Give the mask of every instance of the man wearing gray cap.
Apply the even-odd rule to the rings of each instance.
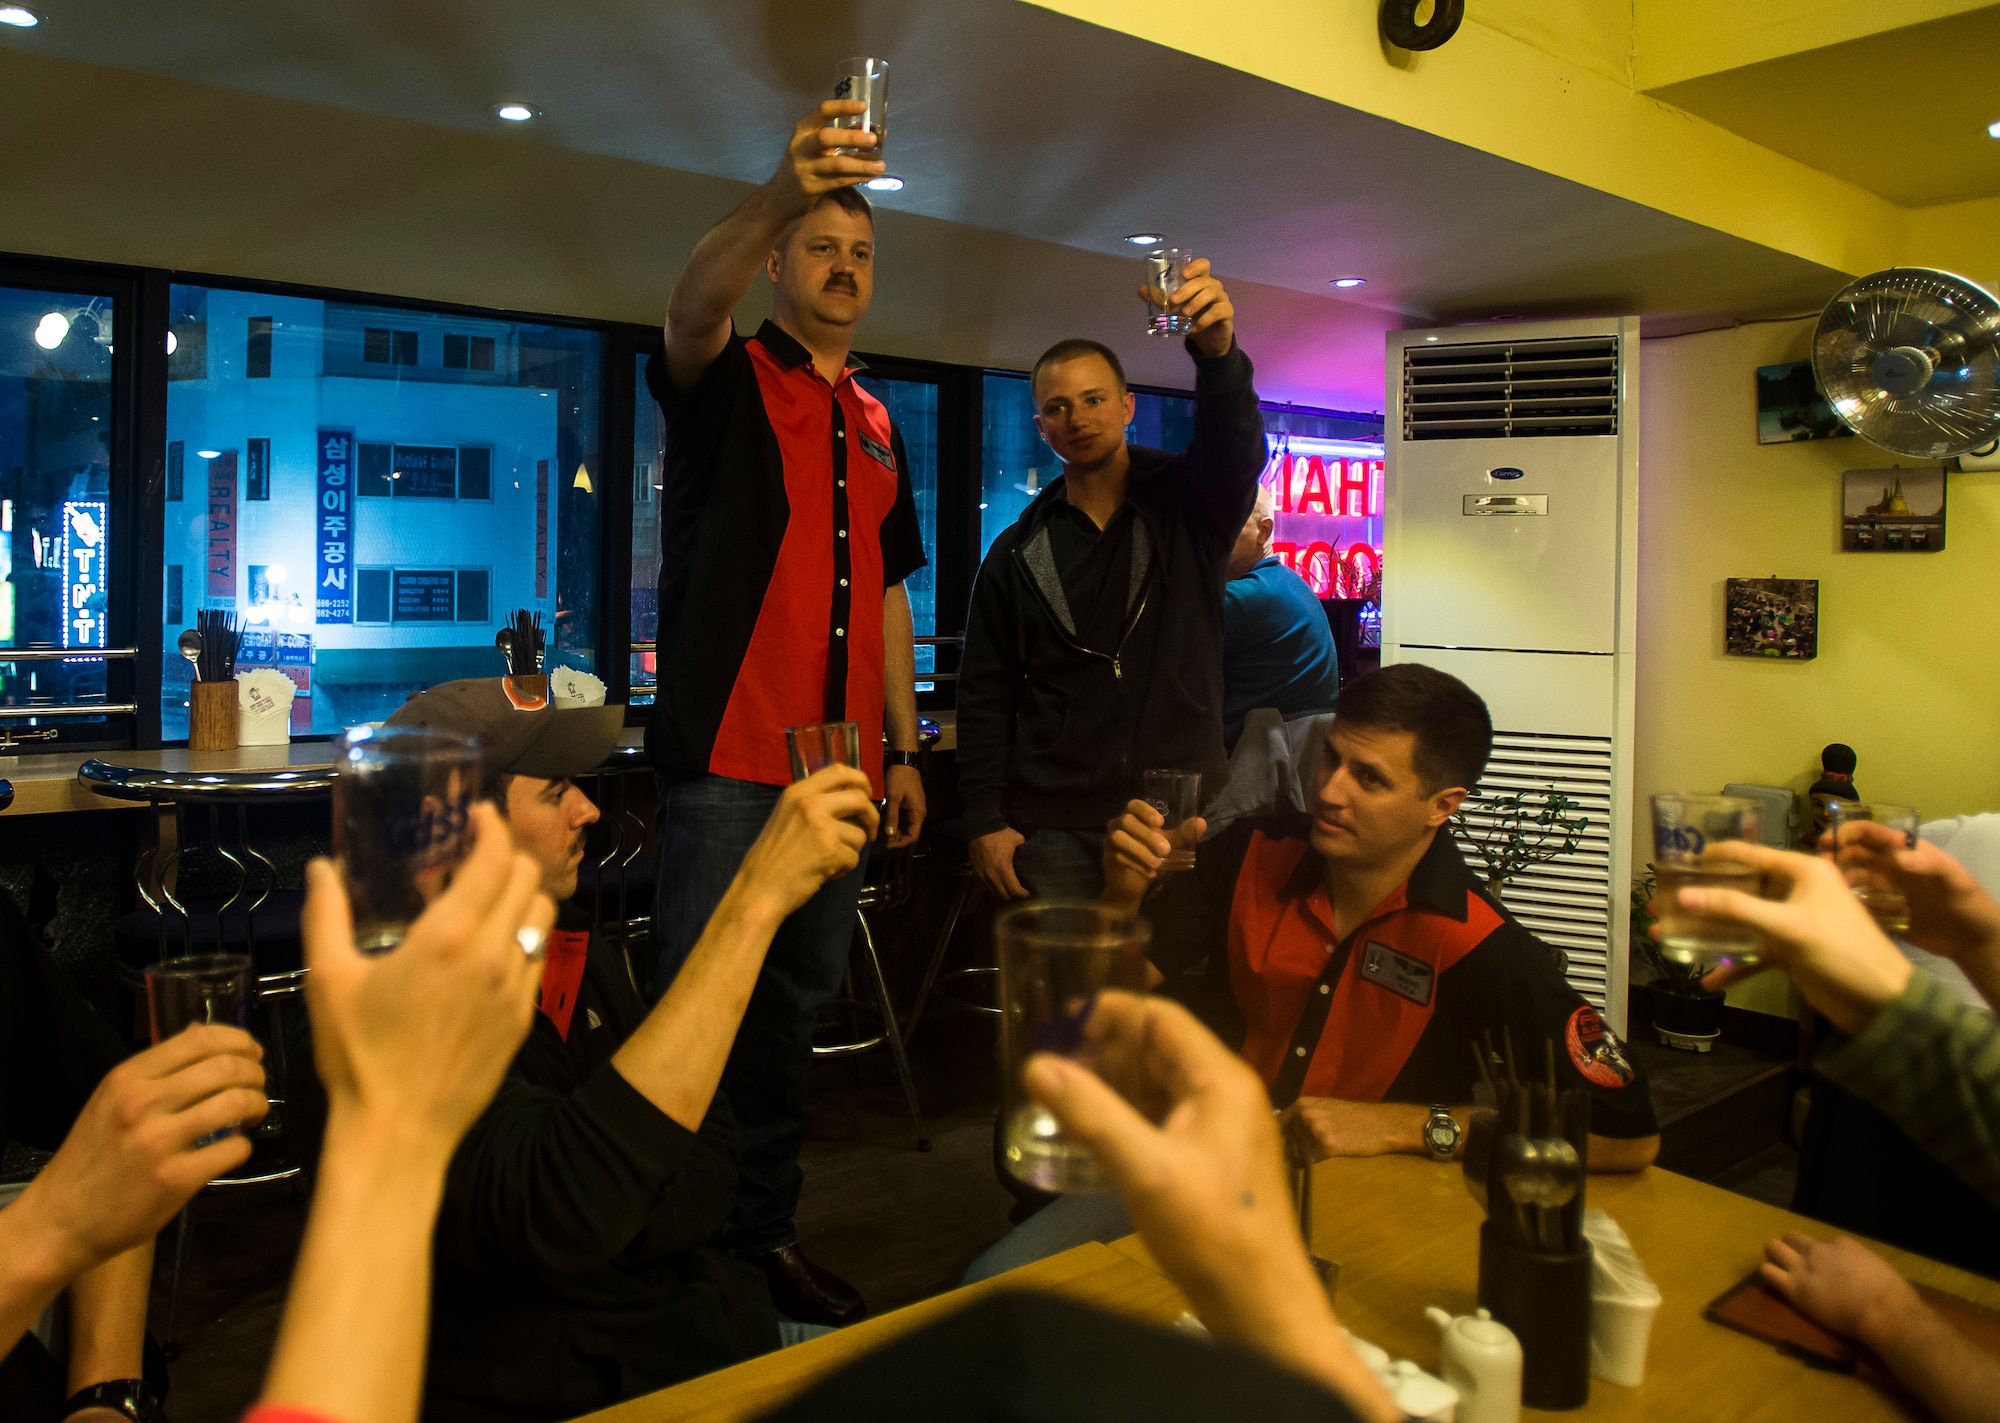
[[[485,754],[484,792],[504,813],[517,847],[543,865],[545,890],[559,902],[535,1023],[498,1093],[453,1158],[436,1235],[436,1270],[424,1417],[432,1421],[569,1419],[788,1343],[759,1269],[707,1245],[735,1198],[738,1131],[718,1082],[776,928],[827,882],[853,871],[878,824],[865,775],[837,766],[786,788],[670,988],[649,1011],[615,945],[593,943],[587,911],[572,903],[586,830],[599,812],[574,781],[608,757],[621,734],[624,708],[556,709],[497,678],[451,682],[415,696],[389,722],[447,729],[478,738]]]

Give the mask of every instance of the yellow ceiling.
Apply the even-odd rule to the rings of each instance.
[[[2000,196],[2000,143],[1987,135],[1987,125],[2000,120],[2000,5],[1759,62],[1650,90],[1655,97],[1823,172],[1854,183],[1902,206],[1914,207]]]

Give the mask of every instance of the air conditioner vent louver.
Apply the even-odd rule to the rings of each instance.
[[[1484,807],[1493,797],[1520,792],[1562,792],[1588,822],[1574,851],[1521,872],[1503,886],[1502,903],[1522,925],[1567,955],[1569,980],[1582,996],[1600,1009],[1606,1008],[1612,934],[1611,914],[1625,911],[1623,896],[1614,895],[1611,880],[1611,822],[1612,743],[1609,738],[1494,732],[1492,757],[1475,793],[1464,802],[1464,817],[1479,831],[1494,823]],[[1482,867],[1475,855],[1467,859],[1476,876]]]
[[[1611,435],[1618,433],[1619,343],[1614,336],[1408,347],[1403,352],[1403,435],[1411,440]]]

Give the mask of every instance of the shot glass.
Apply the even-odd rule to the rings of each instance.
[[[1186,335],[1191,328],[1191,321],[1185,314],[1170,310],[1167,303],[1185,281],[1185,269],[1193,254],[1185,249],[1161,246],[1148,251],[1144,259],[1146,298],[1148,312],[1146,330],[1148,334],[1164,338]]]
[[[1757,895],[1762,885],[1759,871],[1738,861],[1713,856],[1708,849],[1719,841],[1757,841],[1759,832],[1758,803],[1745,798],[1692,794],[1660,794],[1652,797],[1661,953],[1666,959],[1707,971],[1718,967],[1756,964],[1762,953],[1762,936],[1758,931],[1738,924],[1684,910],[1679,905],[1679,892],[1689,888],[1729,888]]]
[[[844,765],[860,769],[860,739],[858,722],[846,721],[787,727],[785,733],[794,781],[804,779],[829,765]]]
[[[1187,820],[1199,814],[1201,773],[1169,769],[1146,770],[1142,777],[1142,799],[1160,813],[1164,820],[1163,831],[1177,844],[1162,864],[1162,873],[1173,873],[1193,869],[1196,857],[1194,847],[1179,845],[1178,831]]]
[[[458,734],[431,728],[362,726],[349,729],[336,745],[332,824],[335,856],[343,872],[352,909],[355,946],[365,954],[383,953],[399,944],[426,905],[447,887],[452,873],[472,847],[468,815],[481,781],[478,743]]]
[[[1900,891],[1879,883],[1857,863],[1853,849],[1842,851],[1842,838],[1852,841],[1852,831],[1843,838],[1843,829],[1865,820],[1883,825],[1902,835],[1906,849],[1915,847],[1920,818],[1913,807],[1881,802],[1865,803],[1834,799],[1829,803],[1829,826],[1836,862],[1855,893],[1886,934],[1902,934],[1909,930],[1910,908],[1906,897]]]
[[[145,976],[152,1043],[158,1044],[197,1024],[218,1024],[248,1029],[249,1006],[253,998],[252,961],[247,955],[207,954],[161,960],[145,969]],[[198,1147],[235,1135],[240,1128],[227,1125],[193,1143]]]
[[[889,66],[885,60],[867,57],[854,57],[842,61],[835,69],[832,98],[863,101],[869,106],[864,113],[836,118],[831,127],[872,132],[877,140],[874,146],[845,146],[832,150],[836,153],[878,159],[883,155],[888,97]]]
[[[1054,1052],[1095,1068],[1097,1056],[1084,1031],[1098,993],[1108,987],[1143,993],[1146,982],[1145,952],[1151,928],[1145,919],[1090,902],[1040,901],[1009,908],[996,920],[1002,1029],[1004,1104],[1003,1156],[1009,1171],[1018,1179],[1046,1192],[1077,1193],[1110,1189],[1092,1153],[1067,1137],[1053,1115],[1027,1093],[1021,1075],[1026,1061],[1037,1052]]]

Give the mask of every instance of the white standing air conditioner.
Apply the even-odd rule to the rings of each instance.
[[[1567,954],[1569,979],[1623,1034],[1627,1028],[1636,618],[1639,322],[1631,317],[1393,333],[1387,337],[1387,471],[1382,648],[1384,663],[1421,662],[1458,676],[1484,697],[1496,727],[1493,759],[1465,814],[1481,824],[1480,798],[1517,791],[1559,790],[1580,806],[1589,823],[1577,850],[1519,873],[1503,889],[1504,904],[1523,924]]]

